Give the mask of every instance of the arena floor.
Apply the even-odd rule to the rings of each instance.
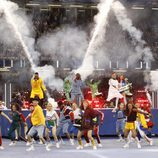
[[[3,145],[5,148],[5,150],[0,150],[0,157],[3,158],[53,158],[103,158],[148,158],[152,157],[153,158],[157,158],[158,154],[158,138],[154,139],[154,145],[152,146],[147,145],[144,141],[141,142],[142,148],[143,149],[137,149],[135,143],[131,144],[130,148],[126,149],[122,148],[124,144],[124,142],[117,142],[116,139],[111,139],[107,138],[109,139],[102,139],[103,148],[101,148],[97,150],[93,150],[89,147],[82,150],[77,150],[75,149],[76,145],[74,146],[69,145],[67,141],[65,145],[62,145],[60,149],[56,149],[55,146],[51,148],[51,151],[46,151],[43,145],[35,144],[35,151],[27,152],[26,150],[26,146],[24,142],[18,142],[16,146],[11,147],[7,144],[11,143],[7,139],[3,139]]]

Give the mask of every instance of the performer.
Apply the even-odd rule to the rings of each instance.
[[[8,132],[8,136],[11,141],[12,142],[8,145],[12,146],[16,145],[16,142],[14,137],[12,136],[13,132],[15,132],[17,129],[17,135],[21,137],[19,138],[25,139],[23,138],[22,138],[20,132],[19,134],[20,130],[20,126],[23,122],[23,120],[21,116],[21,113],[19,111],[19,105],[17,104],[12,104],[11,107],[11,113],[10,113],[12,117],[12,122]]]
[[[149,115],[145,115],[145,118],[147,123],[148,129],[147,127],[148,133],[147,134],[150,139],[152,136],[151,131],[154,125],[153,121],[151,120],[153,120],[153,116],[151,112],[150,107],[144,106],[143,109],[143,111],[149,113]]]
[[[31,88],[32,86],[31,94],[30,98],[33,99],[36,97],[39,97],[40,101],[40,106],[44,106],[43,105],[44,94],[43,91],[46,92],[46,89],[44,85],[43,81],[39,76],[38,72],[37,71],[34,75],[34,76],[31,80]]]
[[[31,151],[35,150],[33,145],[32,138],[36,133],[38,134],[39,138],[43,143],[44,145],[45,143],[45,139],[43,138],[43,134],[45,127],[45,119],[44,114],[42,109],[38,104],[39,102],[37,97],[35,97],[32,102],[33,106],[34,106],[34,110],[31,115],[31,119],[32,125],[33,125],[28,133],[28,141],[30,145],[31,143],[31,146],[25,151]],[[48,151],[50,150],[48,146],[46,144],[46,150]]]
[[[49,135],[51,130],[54,138],[55,143],[56,141],[56,146],[57,148],[61,147],[59,145],[58,139],[56,134],[56,130],[59,123],[59,117],[57,113],[53,108],[52,104],[50,103],[48,103],[46,109],[46,132],[45,130],[47,141],[49,141],[50,143],[50,139]],[[47,146],[50,147],[53,145],[51,143]]]
[[[92,136],[93,124],[93,120],[94,118],[99,116],[100,114],[99,112],[95,110],[90,107],[88,102],[89,101],[85,100],[83,102],[84,114],[83,112],[82,126],[81,130],[78,131],[78,133],[77,137],[79,145],[76,149],[83,149],[82,138],[81,138],[84,131],[88,131],[87,132],[88,137],[91,142],[93,149],[96,150],[97,148],[93,137]]]
[[[78,133],[78,130],[81,130],[82,118],[81,110],[76,103],[73,103],[72,106],[72,113],[70,113],[71,120],[73,124],[73,125],[70,130],[70,134],[72,135],[72,139],[74,140],[74,137],[75,133]]]
[[[109,87],[108,96],[106,100],[109,101],[110,101],[115,98],[116,98],[115,109],[117,108],[119,99],[123,99],[123,95],[120,93],[118,89],[119,89],[119,83],[117,79],[116,73],[114,71],[111,76],[111,79],[109,81]]]
[[[70,124],[71,126],[70,114],[72,111],[70,107],[66,105],[67,104],[63,101],[59,101],[58,104],[58,106],[60,110],[59,125],[57,128],[57,132],[56,132],[58,137],[60,136],[60,132],[62,131],[64,135],[65,134],[69,140],[71,145],[74,145],[74,141],[75,140],[71,139],[71,137],[68,131]]]
[[[141,127],[144,127],[142,128],[147,129],[148,128],[147,123],[145,119],[145,115],[140,113],[137,113],[137,119],[135,123],[136,123],[136,128],[138,131],[141,137],[151,145],[153,145],[153,143],[152,139],[151,139],[148,137],[147,136],[144,131],[143,131]],[[141,110],[140,105],[141,104],[137,103],[135,105],[136,108],[143,112],[143,110]]]
[[[101,147],[99,148],[103,147],[101,143],[100,137],[99,134],[99,125],[101,124],[102,126],[104,118],[104,113],[98,110],[97,111],[96,109],[97,113],[99,113],[99,115],[97,117],[93,118],[93,129],[95,138],[97,139],[98,147]],[[85,129],[84,134],[84,135],[86,142],[85,146],[84,144],[85,147],[90,146],[90,142],[87,135],[87,131]]]
[[[95,82],[92,78],[91,82],[88,82],[88,86],[90,87],[92,94],[92,99],[96,97],[95,94],[98,93],[98,85],[99,85],[101,81],[99,81]]]
[[[64,82],[64,90],[67,102],[68,101],[72,100],[70,98],[71,84],[69,79],[65,79]]]
[[[119,141],[123,141],[122,133],[123,134],[124,133],[125,123],[126,118],[125,117],[124,113],[125,107],[124,103],[120,103],[118,107],[118,109],[116,109],[116,115],[117,119],[116,124],[116,132],[119,138],[118,142]]]
[[[125,79],[124,75],[120,75],[119,78],[119,88],[123,87],[127,85]],[[127,104],[126,93],[125,91],[121,92],[122,96],[123,94],[125,106]],[[117,97],[117,99],[118,99],[118,98]]]
[[[4,117],[11,123],[12,123],[12,121],[0,108],[0,115]],[[4,150],[4,147],[2,145],[2,138],[1,129],[1,125],[0,127],[0,150]]]
[[[130,143],[130,142],[127,137],[128,137],[128,135],[131,131],[132,135],[132,136],[135,140],[137,144],[137,147],[140,148],[141,148],[141,146],[138,139],[137,135],[135,122],[137,117],[137,113],[149,114],[144,112],[143,112],[136,108],[133,103],[128,103],[125,111],[125,115],[127,116],[127,120],[125,126],[124,135],[126,143],[124,146],[124,148],[128,148]]]
[[[20,105],[18,109],[20,109],[18,111],[22,120],[22,122],[20,122],[20,128],[19,133],[20,135],[19,134],[18,136],[18,132],[19,131],[15,130],[15,140],[18,140],[19,138],[19,136],[21,137],[22,128],[23,126],[24,132],[24,141],[28,140],[27,139],[27,134],[26,134],[28,130],[28,128],[25,117],[22,113],[22,112]],[[22,139],[23,139],[23,138],[22,137]]]
[[[81,79],[81,75],[78,73],[77,73],[75,78],[72,83],[71,88],[71,101],[77,103],[77,104],[80,108],[81,104],[81,103],[84,97],[83,98],[83,94],[82,91],[85,86],[84,85],[84,84]]]

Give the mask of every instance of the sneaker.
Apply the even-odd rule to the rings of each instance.
[[[79,146],[75,148],[78,150],[82,150],[83,148],[82,144],[81,146],[80,144]]]
[[[40,142],[38,144],[42,145],[43,143],[40,139]]]
[[[121,142],[125,140],[122,138],[121,138],[117,140],[117,142]]]
[[[58,143],[56,143],[56,148],[60,148],[60,144]]]
[[[83,146],[86,147],[90,147],[92,145],[89,143],[87,143]]]
[[[26,146],[29,146],[33,143],[28,142],[27,141]]]
[[[101,143],[99,143],[98,146],[100,148],[102,148],[103,147]]]
[[[153,144],[153,140],[151,139],[149,143],[151,147]]]
[[[35,149],[33,145],[32,145],[27,149],[25,150],[27,151],[34,151]]]
[[[129,143],[127,143],[122,147],[125,148],[129,148]]]
[[[2,146],[0,146],[0,150],[4,150],[4,147]]]
[[[12,142],[8,145],[11,146],[15,146],[16,144],[16,142]]]
[[[46,150],[48,151],[52,150],[49,148],[49,144],[47,145],[46,146]]]
[[[70,143],[73,147],[74,143],[74,139],[70,139]]]
[[[35,143],[36,143],[35,139],[33,138],[32,137],[32,142]]]
[[[59,142],[59,144],[65,145],[65,142],[61,139]]]
[[[137,143],[137,148],[140,149],[141,147],[140,143]]]
[[[52,143],[50,143],[46,145],[48,148],[52,147],[53,146]]]
[[[93,150],[97,150],[97,147],[95,146],[93,146]]]

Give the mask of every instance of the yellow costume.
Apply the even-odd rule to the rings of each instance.
[[[43,82],[41,78],[40,78],[37,80],[36,81],[33,77],[33,79],[31,79],[31,85],[32,89],[31,94],[31,98],[35,98],[36,95],[37,97],[38,95],[39,99],[43,99],[44,97],[43,91],[46,91],[46,89]]]
[[[45,125],[45,119],[44,114],[42,108],[38,105],[37,105],[34,110],[31,116],[31,122],[33,126]]]
[[[148,128],[146,120],[144,114],[138,113],[137,114],[137,119],[141,124],[143,127],[144,128]]]
[[[126,122],[125,127],[125,129],[130,130],[136,129],[135,123],[133,122]]]

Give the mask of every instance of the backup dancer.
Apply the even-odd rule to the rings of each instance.
[[[57,148],[61,147],[59,145],[58,139],[56,133],[57,126],[59,125],[59,117],[57,113],[53,108],[52,104],[50,103],[48,103],[46,109],[46,130],[45,132],[47,140],[48,141],[50,142],[50,139],[49,134],[50,136],[50,132],[52,132],[53,137],[55,142],[56,142],[56,146]],[[50,143],[49,146],[49,148],[52,144]]]
[[[31,115],[31,120],[32,126],[29,132],[28,133],[28,141],[30,145],[30,147],[26,150],[29,151],[35,150],[32,140],[32,139],[36,133],[38,134],[39,138],[43,143],[44,144],[45,144],[45,140],[43,136],[44,131],[45,127],[45,119],[44,114],[42,108],[37,104],[39,103],[37,98],[34,98],[33,102],[32,100],[32,103],[34,107],[34,109]],[[46,150],[48,151],[50,150],[48,146],[46,146]]]
[[[73,103],[72,106],[72,113],[70,114],[72,123],[73,123],[73,125],[70,130],[70,134],[72,135],[72,139],[74,139],[74,135],[77,133],[78,133],[79,130],[81,130],[82,118],[81,110],[76,103]]]
[[[12,104],[11,107],[11,113],[10,113],[12,117],[12,122],[9,129],[8,134],[8,136],[11,141],[12,142],[8,145],[12,146],[16,145],[16,142],[14,137],[13,136],[13,131],[14,133],[17,129],[18,136],[20,136],[20,138],[25,139],[23,138],[22,138],[20,132],[19,134],[20,130],[20,126],[23,122],[23,120],[21,116],[21,113],[19,111],[19,105],[17,104]]]
[[[0,111],[0,115],[4,117],[11,123],[12,123],[12,121],[1,109]],[[3,150],[4,148],[2,145],[2,138],[1,129],[1,125],[0,127],[0,150]]]
[[[82,135],[84,131],[88,131],[87,132],[88,137],[91,142],[92,146],[92,147],[95,151],[97,149],[96,144],[93,137],[92,136],[92,132],[94,127],[93,122],[93,120],[94,118],[99,116],[100,114],[99,112],[95,110],[90,107],[88,102],[89,101],[85,100],[83,102],[84,114],[83,112],[82,125],[81,130],[78,131],[78,133],[77,137],[79,145],[76,149],[83,149],[82,139]]]
[[[97,141],[98,145],[98,147],[102,147],[102,146],[99,134],[99,125],[101,124],[102,126],[104,118],[104,113],[98,110],[97,111],[96,109],[97,113],[99,113],[99,115],[93,119],[93,127],[94,135]],[[84,134],[84,135],[86,142],[86,144],[84,146],[86,147],[91,145],[87,135],[87,131],[85,129]]]
[[[144,131],[143,131],[141,127],[145,128],[146,130],[148,128],[147,123],[145,119],[145,118],[144,114],[138,113],[137,114],[137,119],[135,123],[136,124],[136,128],[138,131],[141,137],[146,141],[148,141],[146,142],[150,144],[148,145],[153,145],[153,143],[152,139],[151,139],[148,137],[147,136]],[[137,103],[135,105],[137,109],[138,109],[143,112],[140,107],[140,105],[141,104]]]
[[[81,75],[78,73],[77,73],[74,80],[72,81],[71,88],[71,101],[74,102],[79,106],[81,106],[81,103],[84,98],[83,94],[82,90],[83,92],[83,89],[85,86],[82,80],[81,79]]]
[[[111,79],[109,81],[109,87],[108,96],[106,100],[109,102],[110,101],[115,98],[116,98],[115,106],[115,110],[118,106],[118,103],[119,99],[123,99],[124,97],[123,96],[119,91],[119,83],[117,79],[117,76],[115,72],[113,72],[111,76]]]
[[[125,123],[126,119],[124,113],[125,107],[123,103],[120,103],[118,107],[118,109],[116,109],[116,115],[117,119],[116,124],[116,132],[119,138],[118,142],[119,141],[122,141],[123,139],[122,134],[124,133]]]
[[[56,132],[58,137],[60,136],[61,130],[65,136],[66,135],[69,140],[71,145],[74,145],[74,140],[72,139],[71,138],[70,134],[68,130],[71,124],[70,115],[70,114],[72,111],[70,107],[66,105],[67,104],[62,101],[59,101],[58,104],[60,110],[59,125],[57,128],[57,132]]]
[[[93,79],[89,82],[88,83],[89,88],[90,87],[92,94],[92,99],[95,98],[96,95],[94,94],[98,93],[98,85],[102,82],[100,81],[95,82]]]
[[[126,143],[124,146],[124,148],[128,148],[130,143],[129,139],[128,141],[128,136],[131,131],[132,135],[132,136],[135,140],[137,144],[137,147],[140,148],[141,148],[141,146],[139,142],[139,140],[137,136],[136,127],[135,122],[137,118],[137,113],[149,114],[144,112],[143,112],[136,108],[133,103],[128,103],[125,111],[125,115],[127,116],[127,120],[125,126],[124,135]]]
[[[66,78],[64,81],[64,90],[67,102],[68,101],[70,101],[71,100],[70,95],[71,89],[71,85],[70,80]]]

